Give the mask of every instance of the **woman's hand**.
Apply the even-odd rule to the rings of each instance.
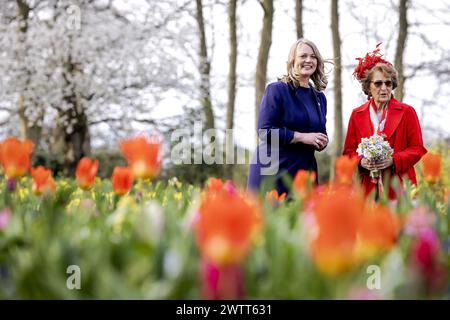
[[[294,137],[291,143],[301,143],[311,145],[315,147],[316,149],[321,150],[325,148],[328,142],[328,137],[324,134],[319,132],[315,133],[306,133],[295,132]]]
[[[376,163],[375,164],[375,169],[379,170],[383,170],[393,165],[393,161],[392,158],[390,159],[384,160],[380,162]]]
[[[393,165],[393,161],[391,157],[391,159],[384,160],[380,162],[372,162],[367,159],[363,158],[360,163],[362,167],[368,170],[382,170],[387,168]]]

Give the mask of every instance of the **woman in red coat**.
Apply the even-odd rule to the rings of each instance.
[[[380,178],[388,173],[398,176],[401,182],[405,177],[416,185],[416,178],[414,166],[427,151],[424,147],[420,124],[414,108],[393,98],[392,92],[397,86],[397,72],[391,63],[381,58],[377,44],[376,50],[371,53],[367,54],[365,58],[358,58],[359,64],[355,70],[354,75],[361,84],[363,92],[368,96],[368,101],[359,107],[353,110],[349,123],[343,151],[343,155],[357,156],[356,150],[362,138],[367,138],[376,133],[383,136],[387,140],[394,151],[391,159],[386,160],[376,163],[372,163],[364,158],[360,160],[359,167],[360,179],[368,195],[377,185],[370,176],[370,170],[381,170]],[[389,198],[395,198],[395,193],[391,186],[389,190]],[[386,183],[386,178],[382,179]]]

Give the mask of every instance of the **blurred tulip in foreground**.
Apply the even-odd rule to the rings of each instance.
[[[400,229],[400,225],[398,217],[392,213],[388,207],[380,204],[374,204],[374,205],[367,206],[362,214],[358,228],[358,236],[357,253],[359,257],[368,258],[378,253],[391,249],[396,243]]]
[[[346,271],[355,265],[354,252],[361,215],[364,205],[363,196],[348,187],[337,187],[331,186],[321,193],[317,193],[312,196],[309,208],[314,227],[312,228],[309,235],[312,258],[318,269],[323,273],[330,276],[335,276]]]
[[[240,265],[221,266],[202,260],[200,266],[202,281],[202,294],[203,298],[213,300],[228,300],[230,299],[235,300],[244,298],[244,271]]]
[[[249,196],[237,191],[232,184],[219,191],[205,190],[202,196],[194,228],[196,232],[197,243],[202,257],[201,277],[204,297],[216,299],[238,299],[242,297],[243,279],[241,271],[241,265],[249,251],[252,243],[261,230],[262,220],[262,214],[259,204]]]
[[[338,184],[351,185],[353,182],[353,177],[356,169],[358,165],[358,160],[360,160],[356,157],[351,157],[344,155],[346,156],[341,156],[336,159],[336,165],[335,178]]]
[[[432,228],[422,229],[411,248],[412,264],[417,267],[424,281],[429,293],[441,289],[444,285],[448,276],[448,270],[443,265],[439,259],[440,244],[438,236]]]
[[[293,186],[294,189],[301,198],[305,198],[309,191],[310,191],[316,180],[316,174],[315,172],[311,172],[304,170],[299,170],[294,177]]]
[[[266,192],[266,200],[271,203],[276,204],[280,203],[284,201],[286,197],[286,193],[285,192],[280,195],[279,195],[277,190],[274,189],[269,192]]]
[[[406,235],[412,236],[416,236],[420,234],[422,230],[432,227],[435,223],[437,219],[434,213],[430,211],[426,206],[420,206],[413,209],[408,215],[406,219],[406,223],[404,229]]]
[[[6,229],[5,228],[8,224],[11,218],[12,214],[10,209],[9,208],[5,208],[5,209],[0,210],[0,230]]]
[[[197,242],[203,257],[220,265],[239,264],[244,259],[250,248],[251,243],[255,235],[260,229],[262,216],[259,207],[254,201],[239,193],[232,193],[224,189],[220,193],[206,191],[203,195],[198,212],[198,219],[196,223]]]

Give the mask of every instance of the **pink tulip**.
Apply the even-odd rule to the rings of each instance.
[[[244,277],[242,267],[237,265],[220,266],[204,260],[201,263],[201,271],[202,295],[204,299],[217,300],[233,300],[242,299],[244,296]]]

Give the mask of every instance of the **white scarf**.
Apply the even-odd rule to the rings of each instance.
[[[382,110],[381,115],[380,115],[376,112],[372,106],[372,101],[369,106],[370,112],[370,118],[372,122],[374,130],[373,134],[375,134],[379,131],[381,133],[384,129],[387,117],[388,109],[387,111],[388,104],[385,105]],[[385,117],[382,120],[384,109],[386,109]]]

